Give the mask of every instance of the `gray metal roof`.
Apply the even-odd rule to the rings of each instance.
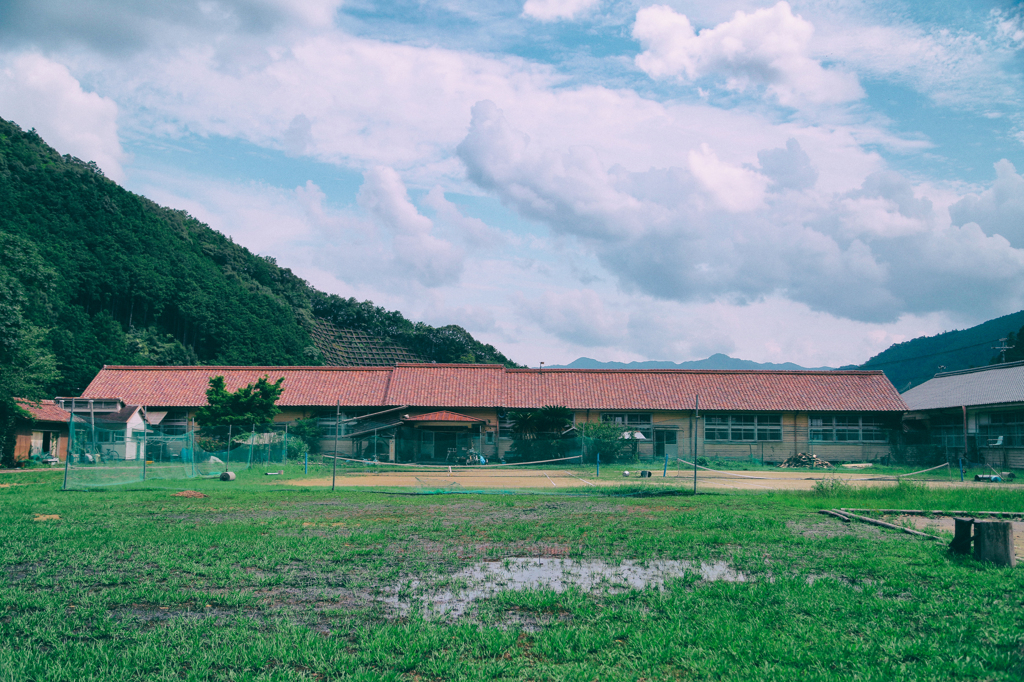
[[[934,378],[900,395],[911,411],[947,408],[1024,402],[1024,361],[979,368],[936,374]]]

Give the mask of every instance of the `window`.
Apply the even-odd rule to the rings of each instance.
[[[712,414],[705,417],[705,441],[782,441],[781,415],[740,414],[730,415]]]
[[[166,435],[179,435],[187,433],[188,429],[188,412],[183,410],[175,410],[173,411],[168,411],[166,415],[159,425],[162,431]]]
[[[816,442],[885,442],[887,438],[881,419],[871,415],[845,414],[833,415],[811,414],[809,420],[809,440]]]
[[[495,441],[495,433],[492,431],[486,431],[485,434],[485,443],[488,445],[494,445]]]
[[[340,414],[336,413],[331,413],[320,416],[317,421],[318,425],[323,431],[325,439],[335,438],[336,433],[340,437],[345,437],[347,434],[356,432],[359,426],[358,422],[347,421],[368,413],[363,409],[362,411],[341,411]],[[336,432],[336,416],[341,421],[341,427],[340,432]]]
[[[623,431],[631,430],[641,432],[645,439],[653,439],[652,416],[650,413],[603,413],[601,416],[602,422],[620,424],[624,426]]]
[[[978,432],[981,437],[979,445],[995,447],[999,437],[1004,438],[998,447],[1019,447],[1024,445],[1024,412],[1016,411],[982,413],[978,415]],[[960,427],[962,432],[962,417]]]

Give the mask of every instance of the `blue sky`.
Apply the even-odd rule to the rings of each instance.
[[[432,324],[458,323],[523,364],[566,363],[581,355],[607,360],[689,360],[719,352],[754,360],[819,366],[858,363],[897,341],[969,325],[1024,308],[1024,16],[1016,2],[616,2],[612,0],[552,0],[415,2],[244,0],[122,0],[9,0],[0,3],[0,116],[35,129],[58,150],[98,162],[110,178],[161,203],[185,210],[327,291],[375,302]]]

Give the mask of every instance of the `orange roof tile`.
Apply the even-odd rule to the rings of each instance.
[[[327,407],[339,401],[342,406],[398,406],[446,408],[492,407],[529,408],[560,404],[571,409],[622,410],[691,410],[699,393],[701,410],[758,411],[905,411],[906,407],[893,386],[881,371],[648,370],[531,370],[507,369],[499,365],[422,364],[400,363],[393,368],[300,367],[104,367],[83,394],[84,398],[117,395],[127,402],[152,407],[197,407],[205,404],[205,393],[210,376],[224,375],[227,389],[233,391],[266,375],[272,380],[285,376],[280,406]]]
[[[443,410],[402,419],[407,422],[423,421],[428,422],[484,422],[485,420],[465,415],[460,414],[446,410]]]
[[[16,398],[16,400],[21,407],[30,413],[35,421],[66,422],[70,422],[70,413],[61,408],[54,400],[40,400],[37,408],[31,401],[26,399]]]
[[[152,407],[197,407],[205,405],[209,379],[215,376],[224,376],[226,390],[233,391],[253,383],[265,375],[273,382],[284,376],[283,393],[277,404],[281,406],[334,406],[339,401],[342,406],[373,406],[386,405],[387,386],[392,368],[303,367],[241,367],[219,366],[163,367],[139,366],[105,366],[83,392],[82,398],[117,395],[130,404]]]
[[[402,405],[426,407],[497,407],[502,402],[504,366],[499,365],[421,364],[397,363],[388,392],[388,405]]]
[[[789,371],[723,370],[513,370],[505,372],[505,408],[519,408],[558,405],[572,409],[663,410],[692,410],[699,394],[701,410],[798,411],[902,411],[906,408],[892,384],[881,371]]]

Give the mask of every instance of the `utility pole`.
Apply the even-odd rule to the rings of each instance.
[[[1015,346],[1007,346],[1006,344],[1007,338],[1000,338],[1000,346],[996,347],[992,347],[992,349],[1000,351],[1001,357],[1000,363],[1005,363],[1005,355],[1006,351],[1015,348]]]

